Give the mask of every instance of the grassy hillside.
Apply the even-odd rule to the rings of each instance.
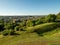
[[[33,32],[42,33],[50,31],[59,27],[60,27],[60,23],[55,23],[57,22],[53,23],[55,22],[51,23],[47,23],[38,25],[32,27],[28,27],[25,29],[29,32]]]
[[[60,23],[44,23],[46,24],[42,24],[30,27],[25,28],[26,31],[22,31],[18,32],[20,35],[9,36],[11,35],[6,36],[0,35],[0,45],[55,45],[53,44],[59,45],[60,43]],[[47,32],[47,30],[48,30],[48,31]],[[39,34],[39,35],[38,36],[38,34]],[[40,34],[41,34],[41,35],[40,36]],[[44,36],[41,36],[42,35]]]

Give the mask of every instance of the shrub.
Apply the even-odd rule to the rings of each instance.
[[[9,35],[15,35],[15,31],[11,30],[4,30],[3,33],[4,36]]]
[[[15,28],[15,31],[19,31],[20,29],[19,25],[18,27],[17,25]]]
[[[4,30],[3,33],[4,36],[8,35],[10,31],[8,30]]]

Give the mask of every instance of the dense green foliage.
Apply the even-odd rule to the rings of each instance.
[[[31,30],[31,32],[34,30],[34,32],[42,33],[42,32],[45,32],[53,29],[58,27],[59,24],[57,24],[56,19],[58,19],[57,16],[59,16],[60,14],[59,12],[56,16],[55,14],[49,14],[48,16],[43,16],[38,18],[34,18],[34,17],[31,19],[29,18],[28,19],[20,20],[13,18],[10,17],[10,19],[8,19],[8,22],[5,20],[5,18],[0,19],[0,31],[3,35],[14,35],[18,30],[20,33],[21,31],[25,31],[26,33],[27,31]],[[47,24],[47,25],[45,25],[43,27],[41,26],[39,27],[39,26],[36,25],[43,25],[44,23],[48,23],[48,22],[51,23],[51,22],[56,22],[56,23],[54,23],[49,25]],[[20,19],[20,18],[19,18]],[[56,27],[57,26],[57,27]],[[40,27],[41,27],[41,28]],[[50,29],[49,29],[50,28]],[[17,34],[18,34],[18,33]]]
[[[46,18],[45,22],[54,22],[56,19],[56,15],[54,14],[49,14]]]
[[[57,18],[60,19],[60,11],[57,15]]]
[[[9,35],[14,35],[15,33],[15,31],[11,30],[4,30],[3,33],[4,36]]]

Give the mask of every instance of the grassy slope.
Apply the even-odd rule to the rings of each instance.
[[[25,42],[16,44],[18,45],[22,44],[20,45],[48,45],[52,44],[56,45],[60,45],[60,28],[58,28],[53,31],[45,33],[43,37],[39,37],[35,38],[37,40],[35,40],[31,38],[33,40],[35,41]],[[56,32],[56,30],[57,30],[57,31]],[[34,37],[33,36],[33,38],[34,38]]]
[[[55,29],[52,31],[50,31],[42,34],[45,36],[42,37],[40,36],[36,33],[24,33],[24,31],[21,35],[15,36],[9,36],[3,37],[5,36],[0,35],[1,39],[0,37],[0,45],[45,45],[50,44],[48,45],[52,44],[56,44],[54,43],[59,44],[60,42],[60,28],[57,28]],[[39,25],[35,26],[36,28],[43,27],[45,25],[50,25],[54,23],[45,23],[47,24]],[[33,27],[29,27],[31,28],[26,28],[28,29],[35,28]]]

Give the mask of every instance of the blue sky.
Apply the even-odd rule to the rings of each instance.
[[[0,15],[46,15],[51,13],[55,13],[55,14],[59,12],[60,12],[60,0],[0,0]]]

